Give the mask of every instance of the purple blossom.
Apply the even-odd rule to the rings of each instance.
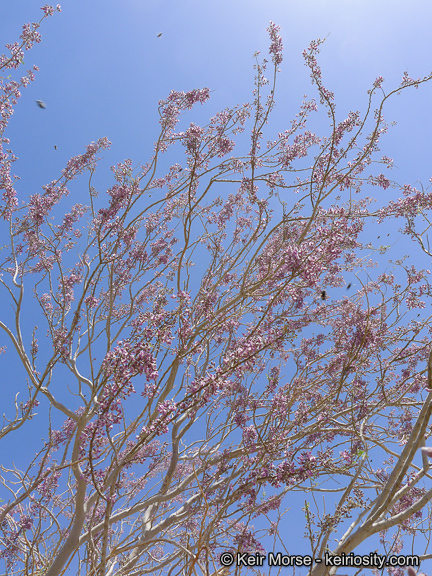
[[[278,33],[281,27],[272,22],[271,21],[267,30],[269,33],[271,41],[269,52],[272,56],[273,63],[277,66],[282,63],[283,59],[283,44],[281,36]]]

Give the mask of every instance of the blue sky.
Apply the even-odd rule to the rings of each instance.
[[[173,89],[184,90],[207,86],[213,90],[210,103],[189,120],[207,119],[217,110],[250,100],[253,81],[253,53],[258,50],[266,56],[268,44],[266,28],[270,19],[280,25],[284,41],[285,55],[276,96],[275,125],[281,130],[287,127],[304,94],[315,96],[301,54],[312,39],[327,37],[320,59],[327,86],[334,91],[341,116],[351,109],[364,109],[367,89],[379,74],[386,79],[385,88],[396,87],[406,68],[412,77],[423,76],[431,70],[430,29],[432,6],[425,0],[404,1],[400,0],[340,0],[291,2],[283,0],[209,0],[155,1],[133,0],[91,1],[76,0],[62,4],[62,12],[44,22],[42,43],[25,55],[26,68],[35,63],[41,68],[36,80],[23,94],[7,132],[20,159],[14,168],[22,178],[22,190],[35,191],[38,186],[53,179],[69,157],[82,152],[86,144],[105,135],[114,145],[107,155],[108,166],[128,157],[135,163],[146,162],[158,131],[157,103]],[[395,180],[429,180],[430,150],[428,145],[432,122],[428,112],[432,89],[431,85],[405,93],[388,104],[386,117],[399,123],[384,141],[387,154],[396,160]],[[3,45],[16,39],[24,22],[39,20],[41,0],[21,0],[4,3],[0,23],[0,36]],[[46,102],[47,110],[40,110],[34,103],[39,98]]]
[[[146,0],[75,0],[62,2],[62,12],[45,21],[41,30],[43,42],[25,55],[26,69],[37,63],[40,69],[33,84],[24,90],[6,134],[19,161],[14,164],[14,173],[22,177],[16,188],[22,196],[41,191],[41,186],[56,178],[70,157],[83,152],[86,144],[105,136],[113,143],[98,171],[98,183],[106,188],[112,184],[109,166],[130,157],[135,165],[146,163],[159,130],[157,105],[170,91],[209,87],[212,91],[210,102],[187,116],[185,120],[205,123],[216,111],[252,100],[254,52],[259,51],[267,58],[268,38],[266,30],[270,19],[280,25],[284,43],[284,61],[281,65],[272,124],[280,132],[287,128],[305,94],[317,97],[301,54],[312,39],[328,37],[319,56],[326,86],[334,92],[340,120],[351,110],[365,110],[368,90],[377,76],[384,76],[386,92],[398,85],[405,69],[413,77],[424,76],[432,70],[432,51],[430,47],[430,23],[432,19],[432,4],[425,0],[308,0],[293,2],[286,0],[171,0],[150,2]],[[385,110],[386,119],[398,122],[382,140],[381,152],[393,158],[396,167],[390,175],[400,183],[427,183],[432,174],[431,150],[432,116],[429,111],[432,99],[431,84],[408,91],[390,101]],[[17,40],[23,23],[40,20],[42,0],[3,2],[0,21],[1,45]],[[48,107],[43,111],[36,106],[35,99],[42,99]],[[324,115],[320,135],[327,133]],[[86,183],[82,181],[83,201],[86,196]],[[74,189],[79,201],[79,186]]]

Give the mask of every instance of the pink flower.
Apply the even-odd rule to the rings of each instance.
[[[281,27],[272,22],[270,24],[267,30],[269,33],[271,41],[271,44],[269,49],[269,53],[272,54],[272,60],[276,67],[278,65],[283,61],[283,44],[281,36],[278,33]]]

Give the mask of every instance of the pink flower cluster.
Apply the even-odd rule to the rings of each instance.
[[[45,16],[51,16],[55,13],[53,12],[56,11],[61,12],[61,5],[59,4],[57,4],[55,10],[53,6],[46,4],[40,9],[44,11]]]
[[[272,54],[272,60],[275,66],[277,66],[281,64],[283,60],[283,44],[281,36],[278,33],[281,27],[272,22],[271,21],[267,31],[269,32],[271,43],[269,50],[270,54]]]
[[[137,342],[119,341],[114,349],[107,354],[104,360],[103,365],[107,375],[113,378],[115,382],[123,386],[128,385],[133,377],[140,374],[145,374],[147,381],[157,380],[158,374],[155,359],[152,353],[150,345],[144,342]]]

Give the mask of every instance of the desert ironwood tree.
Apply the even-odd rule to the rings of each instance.
[[[89,576],[163,574],[174,576],[208,575],[221,570],[221,553],[278,551],[319,557],[355,552],[371,540],[381,554],[396,555],[407,549],[428,559],[432,490],[428,444],[432,403],[431,319],[424,311],[431,302],[430,274],[402,257],[391,264],[387,247],[364,237],[364,227],[403,223],[401,233],[420,262],[432,255],[427,238],[432,195],[409,185],[398,185],[382,173],[393,161],[379,154],[379,139],[387,130],[382,109],[390,96],[430,80],[431,76],[415,80],[404,74],[400,86],[386,93],[379,77],[367,94],[365,111],[339,119],[333,95],[324,85],[317,59],[322,41],[313,41],[303,55],[319,98],[304,101],[292,122],[276,135],[263,135],[275,105],[276,79],[283,57],[278,25],[270,23],[271,81],[264,78],[270,63],[256,55],[253,103],[221,111],[203,126],[192,123],[177,132],[186,112],[210,99],[208,88],[172,93],[159,104],[160,134],[148,163],[134,170],[130,159],[113,166],[113,184],[106,192],[97,192],[93,178],[100,155],[110,145],[106,137],[90,144],[40,191],[21,198],[11,167],[16,160],[4,131],[23,88],[34,80],[34,69],[14,81],[25,51],[40,40],[39,25],[61,7],[44,6],[42,21],[24,26],[20,42],[9,45],[0,65],[10,75],[1,80],[0,186],[1,190],[1,372],[16,374],[2,381],[2,441],[0,531],[2,573],[53,576],[69,573]],[[13,464],[14,439],[27,427],[37,448],[23,469]],[[307,129],[310,114],[323,110],[329,130],[323,137]],[[304,550],[291,549],[289,526],[303,518]],[[316,563],[308,569],[311,575],[335,574],[337,569]],[[178,152],[178,162],[168,167],[164,151]],[[273,573],[266,567],[241,569],[241,573]],[[81,187],[75,205],[68,192],[72,184]],[[378,206],[366,195],[383,190]],[[406,572],[404,567],[388,568],[395,576]]]

